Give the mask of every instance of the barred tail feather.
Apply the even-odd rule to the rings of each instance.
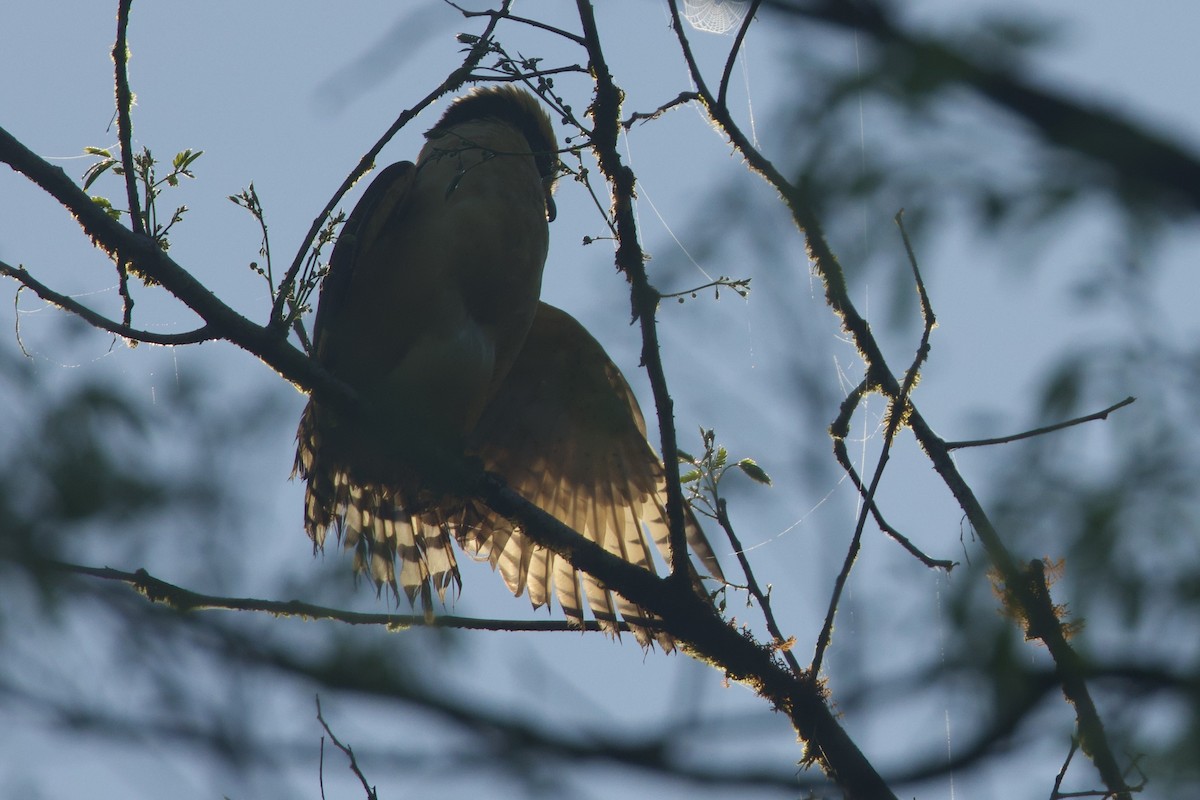
[[[400,489],[368,483],[356,483],[345,469],[324,463],[321,457],[319,433],[314,423],[314,412],[311,403],[302,419],[298,434],[298,449],[293,473],[306,481],[305,513],[304,526],[316,550],[322,549],[331,527],[346,549],[354,550],[354,570],[369,576],[379,590],[387,586],[397,598],[402,594],[415,606],[419,596],[424,610],[431,613],[434,594],[444,604],[447,589],[461,587],[461,580],[451,542],[450,528],[437,508],[422,510],[414,498]]]

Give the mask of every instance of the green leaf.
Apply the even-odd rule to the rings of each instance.
[[[107,198],[99,196],[94,196],[90,198],[92,202],[101,207],[107,216],[114,220],[119,220],[121,212],[112,206],[111,202]]]
[[[699,470],[692,470],[680,476],[680,480],[683,485],[697,481],[701,478],[702,474]]]
[[[696,459],[689,453],[681,449],[677,449],[677,457],[680,463],[695,463]]]
[[[84,183],[82,188],[85,191],[106,171],[113,167],[118,163],[110,157],[105,160],[97,162],[88,168],[84,175]]]
[[[84,147],[85,154],[104,157],[109,159],[114,158],[108,149],[91,146]]]
[[[736,464],[748,477],[757,482],[768,486],[772,485],[772,481],[768,474],[751,458],[743,458]]]
[[[180,173],[186,173],[192,164],[202,155],[204,151],[194,151],[189,148],[175,155],[173,162],[173,168]]]

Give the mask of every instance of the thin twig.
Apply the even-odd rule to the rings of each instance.
[[[1136,397],[1130,396],[1100,411],[1070,420],[1041,427],[1020,433],[1001,437],[974,440],[952,441],[945,442],[946,449],[951,450],[1004,444],[1051,433],[1070,427],[1092,421],[1105,420],[1111,413],[1135,402]]]
[[[1062,784],[1074,755],[1078,748],[1078,739],[1072,736],[1070,748],[1060,769],[1055,779],[1050,797],[1050,800],[1057,800],[1064,796],[1060,793]]]
[[[30,289],[43,300],[69,313],[76,315],[92,326],[129,340],[161,345],[181,345],[194,344],[219,338],[208,325],[182,333],[164,334],[134,328],[126,324],[116,322],[83,305],[66,295],[56,292],[43,284],[22,267],[14,267],[0,260],[0,274],[17,280],[22,286]]]
[[[667,111],[683,104],[699,99],[699,95],[695,92],[681,92],[677,97],[663,104],[652,112],[635,112],[620,124],[628,132],[637,121],[650,121],[658,118]]]
[[[890,453],[890,440],[886,438],[871,484],[864,493],[864,502],[857,517],[853,534],[842,565],[836,578],[824,620],[815,645],[813,658],[809,670],[815,677],[820,675],[824,654],[831,642],[835,618],[840,604],[840,600],[861,547],[862,536],[870,506],[874,506],[874,496]]]
[[[378,626],[396,629],[423,627],[470,630],[544,632],[562,632],[601,631],[599,623],[589,620],[577,625],[558,620],[509,620],[440,615],[429,618],[422,614],[372,613],[349,611],[294,600],[282,601],[229,597],[195,592],[156,578],[143,569],[129,572],[107,567],[95,567],[48,560],[44,565],[58,571],[126,584],[154,603],[159,603],[180,612],[191,612],[221,610],[264,613],[274,616],[314,620],[329,620],[351,625]],[[626,624],[618,622],[618,628],[623,632],[630,630]]]
[[[351,747],[342,743],[332,731],[322,714],[319,695],[316,696],[317,719],[334,745],[348,757],[350,770],[360,781],[366,793],[368,800],[378,800],[378,795],[376,789],[372,787],[361,770]],[[322,797],[323,795],[323,781],[322,783]]]
[[[727,91],[733,68],[748,30],[763,0],[753,0],[739,28],[727,59],[719,85],[718,102],[723,108],[727,108]]]
[[[933,311],[931,302],[921,275],[918,262],[912,245],[903,221],[903,208],[895,215],[894,220],[900,232],[918,292],[923,323],[922,343],[917,352],[923,360],[928,356],[928,344],[932,331],[936,326],[936,318]],[[920,363],[916,363],[910,369],[910,375],[915,375]]]
[[[466,81],[477,82],[487,81],[496,83],[511,82],[526,82],[533,78],[556,75],[566,73],[587,73],[586,69],[578,65],[566,66],[526,72],[515,74],[499,71],[495,74],[484,75],[472,73],[466,77]],[[494,69],[486,67],[483,69]]]
[[[573,175],[575,180],[584,186],[593,203],[605,221],[613,240],[617,240],[617,230],[609,212],[604,206],[591,183],[588,170],[583,164],[582,154],[574,152],[579,161],[580,166],[578,170],[572,170],[563,163],[560,167],[565,170],[567,174]],[[596,240],[596,237],[590,237],[583,243],[588,244]]]
[[[466,18],[482,16],[488,16],[494,19],[498,17],[506,18],[510,21],[523,24],[550,32],[567,39],[581,46],[586,47],[586,42],[581,36],[539,21],[494,10],[472,11],[463,8],[450,0],[443,0],[446,4],[451,6],[457,10]]]
[[[323,766],[325,737],[321,737],[320,741],[319,756],[319,781],[320,797],[325,800],[325,795],[323,777]]]
[[[843,402],[838,416],[830,427],[830,434],[834,441],[834,450],[836,459],[848,475],[870,510],[876,523],[883,532],[899,544],[927,567],[943,569],[949,572],[957,563],[951,560],[934,559],[923,552],[896,528],[886,521],[852,463],[845,444],[849,431],[849,425],[853,412],[866,390],[866,383],[862,382],[851,392]]]
[[[903,243],[907,251],[919,298],[923,323],[922,335],[912,363],[906,371],[899,393],[890,400],[883,445],[870,485],[863,494],[864,503],[857,520],[855,530],[842,567],[836,580],[824,623],[818,639],[811,668],[813,674],[819,674],[823,656],[832,636],[834,618],[849,575],[861,546],[861,540],[867,517],[875,506],[875,496],[883,475],[897,433],[905,422],[910,405],[910,395],[919,378],[920,368],[928,357],[932,330],[936,325],[936,319],[921,276],[918,263],[903,225],[901,210],[895,219],[901,233]],[[851,413],[863,396],[868,384],[863,384],[850,396],[858,399],[851,405],[844,402],[841,415]],[[844,437],[834,436],[835,447],[840,443],[844,451]],[[868,375],[874,371],[874,364],[867,362]],[[854,481],[861,491],[862,482],[855,476]],[[838,458],[850,463],[844,452]]]
[[[131,110],[133,96],[129,85],[127,70],[128,52],[127,33],[132,0],[120,0],[118,5],[116,41],[112,53],[114,65],[115,96],[120,154],[124,175],[131,228],[136,233],[145,235],[147,231],[139,202],[132,149],[132,133]],[[129,290],[128,273],[128,262],[116,260],[119,290],[123,305],[122,323],[127,326],[131,324],[134,301]]]
[[[743,298],[748,297],[751,278],[739,279],[734,279],[727,276],[719,276],[718,278],[695,287],[674,292],[663,292],[659,294],[662,299],[671,299],[690,296],[694,297],[699,292],[709,288],[716,288],[719,292],[719,288],[724,287],[733,291]]]
[[[745,554],[745,550],[739,538],[736,534],[729,518],[725,499],[717,497],[717,521],[725,532],[739,561],[747,580],[747,589],[760,605],[769,633],[773,637],[776,648],[780,650],[796,678],[802,678],[804,672],[793,652],[794,637],[785,637],[777,623],[771,606],[769,594],[761,589]]]

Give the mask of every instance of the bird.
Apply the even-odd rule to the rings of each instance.
[[[474,558],[490,562],[516,596],[526,592],[535,609],[557,600],[570,626],[582,627],[585,605],[602,630],[618,636],[622,618],[642,645],[673,649],[673,638],[654,625],[656,618],[530,539],[518,524],[501,517],[478,500],[436,488],[423,473],[443,451],[474,459],[531,502],[620,558],[654,571],[650,541],[669,563],[670,548],[665,509],[666,470],[647,440],[644,420],[629,384],[601,346],[571,315],[539,300],[560,162],[552,122],[533,95],[507,85],[474,89],[453,101],[430,131],[416,161],[389,165],[372,181],[340,231],[321,290],[313,331],[314,356],[323,367],[357,391],[366,410],[352,417],[310,399],[299,424],[293,474],[305,482],[304,528],[318,551],[331,529],[355,555],[355,569],[431,614],[434,594],[445,604],[447,590],[463,588],[452,541]],[[689,508],[685,526],[687,541],[698,563],[692,574],[725,580],[712,548]],[[400,458],[388,442],[402,441],[413,451]]]

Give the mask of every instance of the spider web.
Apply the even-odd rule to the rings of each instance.
[[[702,31],[716,33],[726,33],[741,23],[747,11],[749,0],[684,0],[684,16],[693,27]]]

